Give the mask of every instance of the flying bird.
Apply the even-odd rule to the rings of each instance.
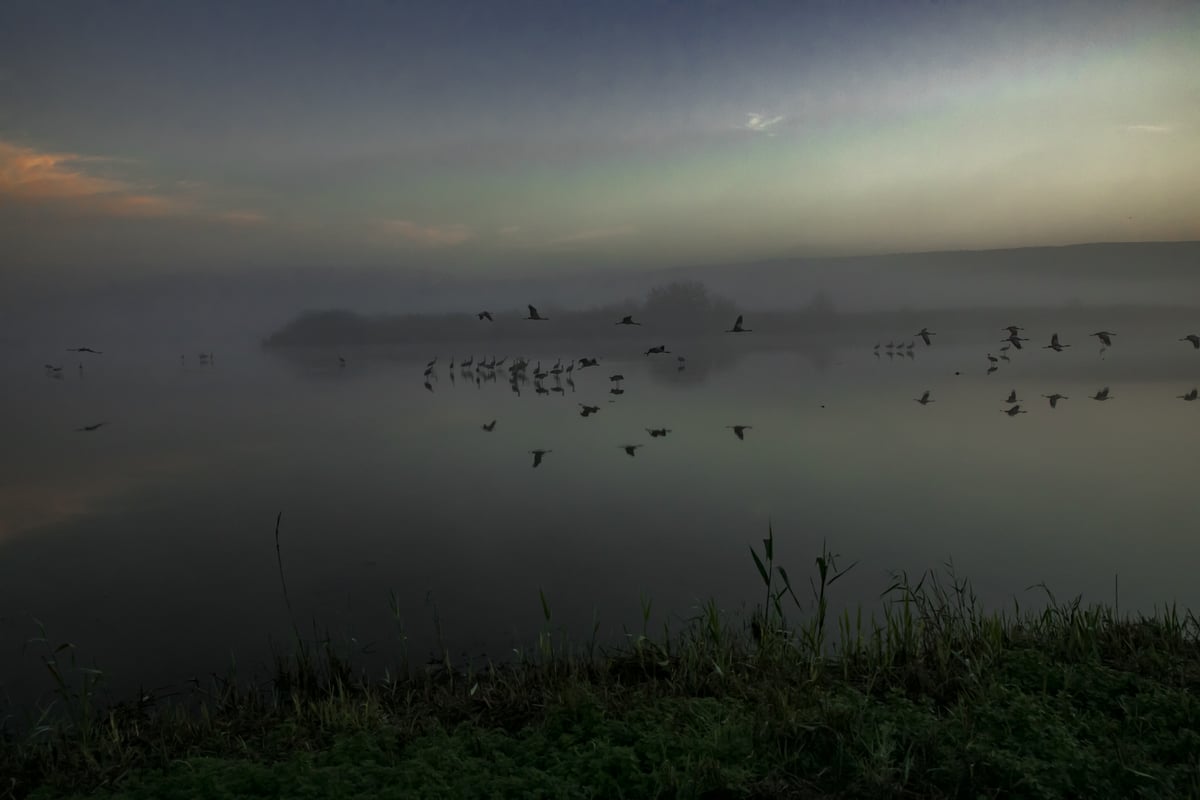
[[[1006,414],[1011,417],[1014,417],[1019,414],[1028,413],[1021,409],[1019,405],[1015,405],[1010,408],[1002,410]]]
[[[528,305],[529,314],[530,315],[523,319],[537,321],[548,321],[548,318],[540,316],[537,309],[532,305]]]
[[[1069,399],[1069,397],[1062,395],[1058,393],[1047,395],[1042,396],[1049,400],[1049,404],[1052,409],[1056,408],[1058,401],[1062,399]]]
[[[540,465],[544,456],[553,451],[551,450],[536,449],[528,452],[534,456],[532,467],[535,468]]]
[[[1195,401],[1200,394],[1197,389],[1198,388],[1193,388],[1191,391],[1182,395],[1178,396],[1179,399],[1183,399],[1186,401]]]
[[[425,381],[423,385],[429,392],[433,392],[434,390],[432,385],[429,381]]]
[[[1010,334],[1011,337],[1016,337],[1020,331],[1024,331],[1024,328],[1013,325],[1006,326],[1001,330],[1007,330]]]
[[[744,431],[751,428],[753,426],[745,425],[735,425],[726,427],[733,430],[736,437],[740,440],[744,440]]]
[[[1109,399],[1112,399],[1109,393],[1110,391],[1109,387],[1106,386],[1101,390],[1096,393],[1091,399],[1101,401],[1105,401]]]
[[[609,377],[610,381],[617,382],[624,380],[624,376],[620,374],[614,374]]]
[[[76,348],[69,348],[65,351],[70,352],[90,353],[100,355],[104,352],[95,350],[89,347],[78,347]]]
[[[579,362],[579,368],[582,369],[589,367],[594,367],[599,365],[597,359],[591,358],[580,358],[578,364]]]
[[[915,398],[915,401],[924,406],[935,401],[930,398],[931,391],[926,389],[920,398]]]
[[[622,449],[631,457],[635,456],[636,450],[644,445],[639,444],[637,445],[624,445],[618,446]]]
[[[748,332],[752,332],[752,329],[747,329],[743,328],[743,316],[739,314],[732,328],[725,331],[726,332],[737,333]]]
[[[987,358],[990,362],[994,364],[998,363],[998,358],[994,356],[989,352],[988,354],[987,352]]]
[[[1042,347],[1042,349],[1052,349],[1057,352],[1061,352],[1065,348],[1072,346],[1070,345],[1060,345],[1058,333],[1054,333],[1051,338],[1051,344]]]
[[[614,395],[620,395],[624,394],[625,390],[620,388],[610,388],[610,393]]]
[[[652,438],[664,437],[671,432],[670,429],[663,428],[653,429],[648,428],[645,429]]]
[[[77,432],[89,432],[94,431],[102,427],[108,423],[106,422],[101,422],[95,424],[84,426],[76,429]]]
[[[1111,337],[1116,335],[1115,333],[1104,331],[1094,332],[1088,335],[1098,337],[1105,347],[1108,347],[1112,345]]]
[[[1180,341],[1188,341],[1192,343],[1194,349],[1200,349],[1200,335],[1194,334],[1190,334],[1178,340]]]
[[[994,364],[987,369],[987,374],[990,374],[989,375],[998,370],[998,366]]]
[[[485,320],[485,319],[490,322],[494,321],[492,316],[489,311],[484,310],[476,315],[480,321]]]
[[[1006,339],[1001,341],[1007,341],[1018,350],[1022,349],[1021,341],[1028,341],[1028,338],[1022,338],[1013,334]]]
[[[492,432],[494,429],[497,421],[498,420],[494,419],[489,423],[481,425],[482,430],[488,432]]]
[[[923,327],[915,336],[919,336],[924,342],[926,346],[929,346],[931,343],[929,336],[938,335],[934,332],[928,331],[927,327]]]
[[[632,315],[627,315],[622,318],[622,320],[613,324],[618,325],[627,325],[640,326],[641,324],[632,320]]]
[[[665,354],[671,352],[667,350],[665,345],[660,345],[658,346],[649,348],[645,353],[645,355],[658,354]]]
[[[583,404],[580,404],[581,408],[580,416],[585,417],[596,413],[601,409],[597,406],[591,406]]]
[[[1013,389],[1008,396],[1005,402],[1010,404],[1019,402],[1017,396],[1015,389]]]

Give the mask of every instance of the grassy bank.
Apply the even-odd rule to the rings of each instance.
[[[431,797],[1200,797],[1200,620],[1169,607],[1147,616],[1053,600],[1037,610],[984,613],[963,581],[931,575],[912,582],[902,576],[885,593],[876,617],[826,612],[841,571],[830,553],[822,553],[803,593],[774,561],[770,537],[754,555],[765,594],[750,620],[729,620],[710,604],[679,630],[633,635],[616,651],[574,647],[558,638],[550,606],[543,601],[546,625],[534,648],[512,663],[469,670],[446,661],[368,682],[328,647],[300,646],[264,686],[219,684],[191,708],[146,698],[140,703],[102,711],[90,706],[88,693],[62,685],[65,712],[22,735],[10,734],[0,753],[0,796],[227,797]]]

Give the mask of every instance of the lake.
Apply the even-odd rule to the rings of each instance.
[[[1113,602],[1117,575],[1121,608],[1150,610],[1155,603],[1200,607],[1197,469],[1200,464],[1200,403],[1178,399],[1200,381],[1200,355],[1170,330],[1126,331],[1104,355],[1085,330],[1061,330],[1071,350],[1041,350],[1047,331],[989,375],[985,352],[999,353],[1001,334],[945,335],[898,357],[863,342],[766,342],[747,336],[669,344],[671,355],[641,355],[659,337],[634,330],[592,342],[457,345],[330,350],[265,350],[251,342],[223,346],[210,366],[158,343],[81,359],[11,345],[4,351],[0,416],[0,680],[11,704],[24,705],[48,688],[34,638],[42,624],[51,643],[72,642],[79,662],[102,667],[117,698],[235,667],[246,676],[267,665],[270,643],[287,645],[293,618],[306,635],[321,634],[375,665],[397,656],[402,645],[420,662],[441,644],[456,655],[503,657],[532,642],[543,622],[539,590],[545,592],[554,620],[584,642],[597,623],[601,642],[641,628],[643,600],[651,601],[650,628],[677,627],[708,597],[737,614],[762,597],[748,549],[774,528],[778,560],[804,585],[823,541],[856,567],[834,589],[836,602],[876,607],[895,570],[921,571],[951,561],[988,604],[1038,605],[1045,596],[1026,587],[1044,581],[1061,597]],[[518,355],[547,367],[584,356],[599,356],[601,365],[543,385],[564,391],[537,394],[531,379],[515,394],[502,367],[493,380],[449,369],[450,358]],[[281,586],[273,526],[281,511],[280,546],[291,616]],[[1028,414],[1002,414],[1013,389]],[[623,374],[623,395],[610,394],[613,373]],[[47,359],[64,366],[60,378],[43,370]],[[421,373],[436,354],[429,390]],[[1042,395],[1068,395],[1053,410]],[[532,449],[551,450],[534,469]],[[1112,400],[1089,399],[1108,385]],[[928,388],[934,403],[914,403]]]

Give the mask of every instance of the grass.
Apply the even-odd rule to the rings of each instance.
[[[911,581],[903,574],[885,591],[880,613],[829,614],[829,597],[846,569],[823,548],[803,603],[786,570],[776,564],[772,533],[751,553],[763,583],[764,598],[749,620],[730,620],[711,602],[679,631],[632,635],[617,649],[570,645],[554,630],[550,603],[541,595],[545,624],[535,646],[510,663],[465,669],[444,661],[368,681],[330,647],[300,642],[263,686],[224,681],[186,703],[151,699],[102,710],[91,701],[98,675],[84,673],[72,684],[68,645],[47,652],[45,660],[59,687],[61,708],[22,733],[7,733],[0,749],[0,797],[541,797],[552,798],[913,797],[1200,797],[1200,619],[1171,607],[1136,616],[1048,596],[1044,608],[986,613],[952,569]]]

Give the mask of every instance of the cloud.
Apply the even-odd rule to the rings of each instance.
[[[1165,134],[1173,132],[1173,128],[1170,126],[1149,124],[1136,124],[1126,126],[1127,131],[1140,133]]]
[[[753,132],[768,133],[768,135],[775,135],[769,129],[785,119],[783,115],[770,116],[760,113],[749,112],[747,116],[746,122],[739,127]]]
[[[545,244],[552,245],[577,244],[631,236],[637,233],[637,229],[630,225],[621,225],[611,227],[578,231],[548,240]]]
[[[386,232],[423,246],[434,247],[459,245],[473,238],[474,234],[467,226],[459,223],[444,225],[425,225],[408,220],[386,220],[380,223],[380,227]]]
[[[137,218],[144,217],[191,216],[214,218],[243,225],[256,213],[237,210],[214,212],[198,203],[195,194],[165,194],[120,178],[99,174],[93,165],[128,163],[124,160],[60,152],[47,152],[13,144],[0,140],[0,197],[27,204],[54,205],[75,211],[105,216]]]

